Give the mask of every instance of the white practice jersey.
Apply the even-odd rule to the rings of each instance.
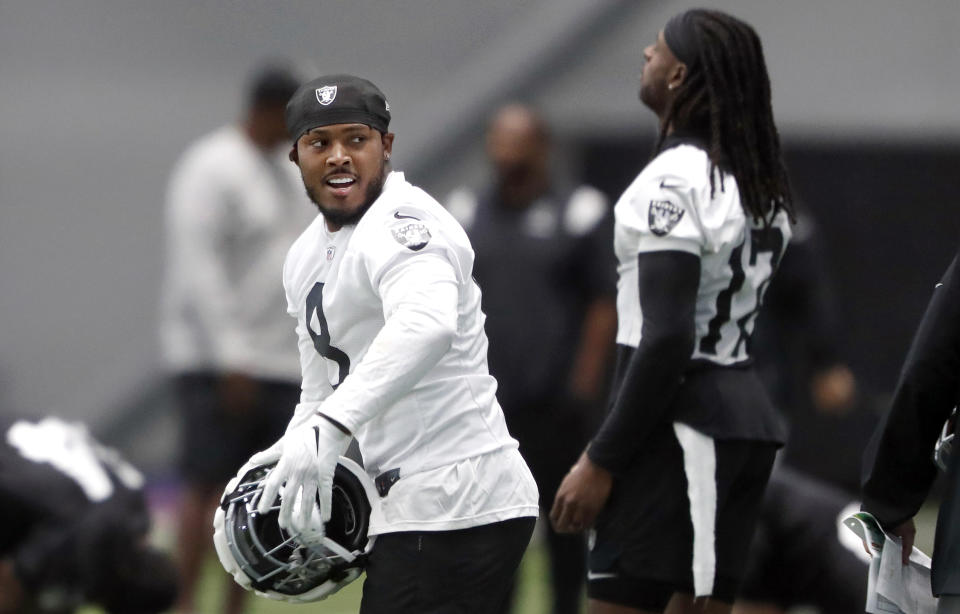
[[[537,488],[509,433],[495,395],[497,383],[488,373],[479,288],[471,278],[474,255],[466,234],[449,213],[423,191],[405,181],[402,172],[389,174],[382,193],[357,223],[330,233],[321,215],[292,246],[283,269],[289,312],[296,318],[303,382],[302,398],[293,423],[318,410],[349,428],[359,440],[366,470],[373,476],[397,470],[399,479],[382,501],[384,525],[371,527],[371,533],[419,529],[448,530],[522,516],[537,516]],[[450,297],[450,329],[456,332],[440,341],[409,327],[403,315],[412,311],[429,312],[431,299],[424,291],[434,279],[439,280],[441,298]]]
[[[749,360],[749,341],[764,292],[791,236],[788,216],[783,210],[778,213],[767,228],[746,217],[734,177],[717,169],[714,173],[715,192],[711,196],[710,163],[706,151],[689,144],[682,144],[663,151],[649,163],[623,194],[615,207],[615,246],[619,275],[617,304],[619,321],[617,343],[637,348],[641,337],[642,319],[638,295],[637,256],[645,252],[678,250],[694,254],[702,261],[696,308],[696,342],[692,358],[722,365],[732,365]]]

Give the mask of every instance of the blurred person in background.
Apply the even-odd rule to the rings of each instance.
[[[143,489],[144,477],[115,451],[98,444],[84,426],[50,417],[37,421],[0,416],[0,500],[2,504],[0,528],[0,614],[68,614],[85,605],[97,605],[111,614],[152,614],[168,610],[176,596],[176,570],[170,556],[147,544],[150,520]]]
[[[254,451],[267,447],[281,435],[299,398],[299,372],[295,333],[287,315],[281,275],[283,260],[291,244],[315,215],[304,193],[296,168],[286,157],[285,105],[300,82],[288,68],[275,64],[254,71],[248,83],[242,119],[206,135],[190,146],[178,161],[170,179],[167,198],[167,275],[162,302],[161,341],[165,361],[173,375],[182,423],[180,469],[184,486],[179,511],[178,551],[182,588],[177,610],[186,614],[194,611],[196,585],[211,542],[213,513],[226,483]],[[224,611],[233,614],[242,610],[243,590],[231,582]]]
[[[844,344],[846,335],[840,302],[832,282],[832,269],[821,228],[811,211],[801,206],[793,240],[767,293],[764,310],[758,319],[754,347],[763,380],[790,426],[787,444],[781,455],[784,463],[818,480],[844,491],[851,500],[859,497],[861,459],[868,440],[876,425],[880,410],[874,396],[861,388],[847,360]]]
[[[751,333],[765,290],[790,239],[793,208],[771,104],[770,85],[760,39],[750,25],[721,11],[694,9],[673,16],[645,51],[638,96],[659,118],[660,130],[655,155],[615,205],[615,250],[619,259],[617,361],[612,408],[591,443],[561,483],[550,517],[558,531],[579,532],[593,527],[588,565],[588,595],[591,614],[670,611],[724,614],[730,611],[742,580],[749,547],[776,452],[786,433],[751,361]]]
[[[846,337],[839,300],[832,282],[831,267],[823,233],[812,212],[800,202],[794,237],[766,294],[764,311],[758,318],[753,348],[759,367],[759,373],[788,424],[788,441],[780,456],[783,463],[833,487],[845,491],[850,501],[858,497],[862,452],[876,423],[879,412],[871,395],[862,393],[845,355],[844,341]]]
[[[486,149],[494,174],[491,185],[477,192],[464,188],[453,191],[446,205],[467,231],[476,254],[474,276],[482,289],[490,372],[498,382],[497,393],[511,434],[515,439],[537,482],[542,504],[550,504],[566,471],[579,455],[598,420],[616,328],[615,291],[615,262],[612,251],[612,217],[605,196],[589,186],[566,185],[550,175],[550,139],[545,121],[534,109],[514,102],[496,111],[486,133]],[[546,526],[552,594],[551,613],[572,614],[580,610],[586,566],[586,544],[582,534],[562,535]]]
[[[841,342],[843,335],[835,294],[829,278],[829,265],[818,224],[809,211],[800,205],[790,249],[781,261],[776,278],[771,283],[766,296],[764,312],[758,318],[755,334],[754,350],[760,365],[759,372],[771,392],[774,401],[791,421],[812,410],[827,415],[841,416],[852,409],[857,399],[855,377],[843,357]]]
[[[956,454],[954,412],[960,398],[960,252],[933,288],[933,293],[907,353],[889,408],[875,431],[864,457],[862,509],[872,514],[886,531],[901,538],[903,563],[907,565],[916,535],[914,518],[930,492],[937,475],[937,467],[932,458],[940,436],[942,445],[935,456],[946,472],[943,497],[937,519],[931,571],[931,591],[939,597],[938,614],[954,614],[960,612],[960,506],[958,499],[960,475],[960,455]]]

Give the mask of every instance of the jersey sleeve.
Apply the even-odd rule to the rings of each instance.
[[[636,245],[638,253],[661,251],[683,251],[699,256],[703,251],[707,241],[697,210],[699,191],[685,176],[668,172],[648,174],[637,186],[628,202],[628,208],[619,218],[621,223],[636,235]]]
[[[456,253],[444,235],[443,223],[423,211],[403,207],[390,213],[390,219],[371,229],[369,236],[363,237],[362,254],[373,290],[381,300],[385,324],[377,334],[363,357],[340,386],[320,406],[319,411],[345,426],[352,432],[397,401],[414,387],[448,350],[457,331],[459,292],[463,279]]]
[[[392,209],[389,215],[371,221],[375,224],[363,230],[361,251],[364,266],[374,291],[379,294],[383,278],[394,268],[408,261],[415,260],[431,255],[447,261],[453,267],[458,282],[464,282],[467,278],[463,252],[455,247],[455,238],[448,236],[451,232],[463,232],[459,226],[453,228],[431,212],[411,206],[401,206]],[[468,241],[464,232],[463,240]]]

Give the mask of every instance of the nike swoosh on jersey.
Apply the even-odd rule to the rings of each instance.
[[[414,216],[402,215],[398,211],[394,213],[394,217],[397,219],[411,219],[415,220],[420,221],[420,219]]]
[[[942,282],[935,284],[935,289],[940,287],[944,285],[943,284]]]
[[[661,180],[660,184],[660,188],[663,189],[675,189],[681,187],[681,185],[679,184],[668,184],[663,180]]]

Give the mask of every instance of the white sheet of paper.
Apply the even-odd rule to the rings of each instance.
[[[868,580],[866,611],[871,614],[935,614],[938,600],[932,595],[930,580],[930,558],[915,546],[911,552],[909,566],[902,565],[900,539],[882,531],[876,519],[867,512],[858,512],[842,520],[843,524],[860,537],[871,558]]]

